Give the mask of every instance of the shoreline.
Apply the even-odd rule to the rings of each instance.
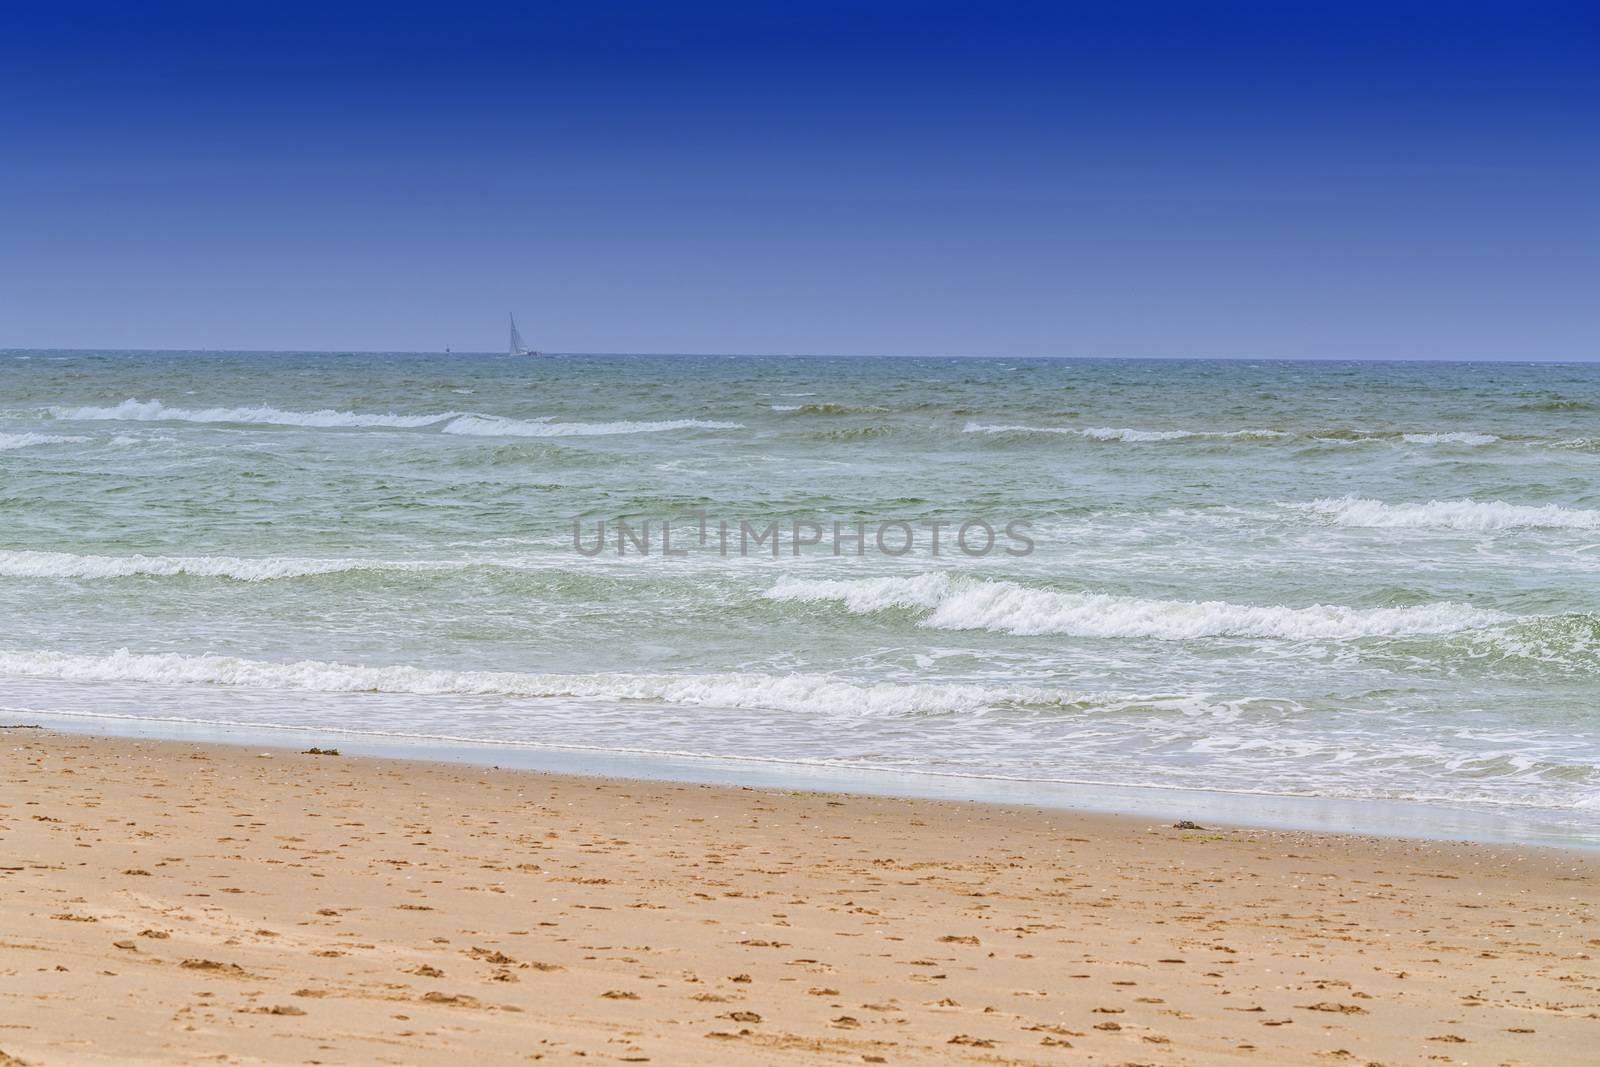
[[[1600,851],[1600,818],[1587,834],[1544,810],[1490,809],[1406,799],[1343,798],[1267,791],[1241,792],[1184,786],[1118,785],[1087,781],[1029,779],[950,774],[932,770],[860,767],[753,757],[610,749],[380,733],[333,727],[315,729],[108,714],[0,708],[0,724],[37,724],[46,729],[91,736],[287,748],[335,743],[355,755],[635,781],[822,791],[857,796],[895,797],[1027,806],[1144,818],[1207,819],[1243,827]]]
[[[1560,1065],[1586,1062],[1600,1005],[1600,857],[1570,850],[1208,825],[1014,805],[583,777],[468,765],[20,729],[0,731],[0,889],[8,901],[0,974],[0,1063],[347,1062],[445,1064],[473,1054],[492,1062],[994,1063],[1291,1064],[1432,1062]]]

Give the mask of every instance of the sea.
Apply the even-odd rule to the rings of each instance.
[[[141,352],[0,350],[0,713],[80,719],[107,733],[156,722],[299,731],[299,736],[404,739],[442,750],[580,752],[795,773],[848,772],[856,782],[1003,782],[1021,799],[1103,791],[1359,802],[1540,826],[1546,838],[1600,843],[1600,365],[1418,362],[1167,361],[723,356]]]

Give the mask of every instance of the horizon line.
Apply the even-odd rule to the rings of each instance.
[[[1600,363],[1600,352],[1591,357],[1428,357],[1406,356],[1176,356],[946,354],[900,355],[876,353],[758,352],[568,352],[546,351],[537,356],[513,356],[502,350],[390,349],[153,348],[143,347],[17,347],[0,347],[0,355],[31,354],[60,354],[271,355],[493,357],[532,361],[555,357],[636,358],[703,358],[893,360],[996,360],[1048,362],[1169,362],[1362,363],[1424,363],[1433,364],[1584,365]]]

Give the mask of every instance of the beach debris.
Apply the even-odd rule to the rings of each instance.
[[[311,747],[300,754],[323,756],[340,756],[339,750],[332,748],[327,748]]]
[[[1322,1012],[1345,1014],[1367,1014],[1366,1009],[1357,1005],[1334,1002],[1318,1002],[1313,1004],[1296,1006],[1304,1010],[1310,1010]]]
[[[602,993],[600,997],[613,1000],[640,1000],[639,994],[630,991],[620,990],[609,990]]]
[[[200,958],[189,958],[181,961],[180,966],[185,969],[211,971],[241,975],[245,973],[243,968],[236,964],[226,963]]]
[[[1195,830],[1197,831],[1206,829],[1206,828],[1190,820],[1182,820],[1174,824],[1174,828],[1184,830]]]
[[[463,954],[472,958],[496,965],[504,965],[517,963],[515,959],[500,951],[475,946]]]
[[[113,942],[113,947],[118,949],[132,951],[137,951],[137,946],[135,942],[131,940],[120,940]]]

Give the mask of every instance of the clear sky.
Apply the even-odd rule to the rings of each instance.
[[[18,2],[0,8],[0,346],[499,350],[509,309],[532,344],[551,351],[833,353],[920,355],[1600,359],[1600,4],[1504,2],[1041,3],[542,3]]]

